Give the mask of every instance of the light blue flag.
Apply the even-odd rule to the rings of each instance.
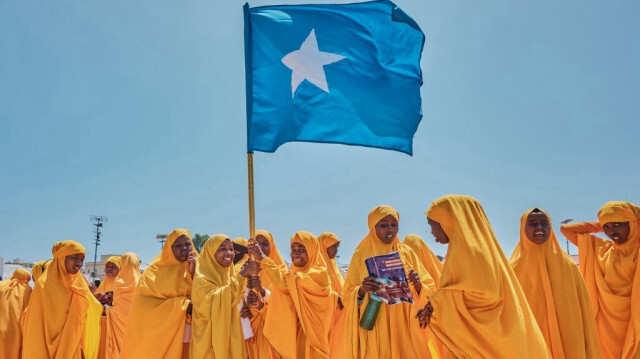
[[[245,4],[245,59],[246,69],[248,152],[258,151],[273,152],[282,144],[293,141],[335,143],[383,148],[412,154],[412,140],[422,117],[420,90],[422,75],[419,63],[424,42],[424,35],[417,24],[390,0],[348,4],[263,6],[251,8]]]

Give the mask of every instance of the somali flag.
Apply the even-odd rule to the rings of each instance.
[[[293,141],[335,143],[382,148],[412,154],[412,140],[422,117],[420,89],[422,82],[420,60],[425,36],[415,22],[391,1],[375,1],[349,4],[260,6],[251,8],[245,3],[245,50],[248,151],[274,152],[282,144]]]

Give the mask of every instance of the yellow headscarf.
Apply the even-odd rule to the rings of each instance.
[[[114,289],[114,283],[116,279],[117,278],[111,278],[105,275],[105,277],[100,286],[96,289],[95,294],[103,293],[113,291]],[[106,263],[112,263],[118,267],[120,270],[120,257],[116,256],[110,256],[105,264],[106,267]]]
[[[23,342],[23,358],[80,358],[84,352],[84,357],[93,359],[97,357],[99,342],[99,320],[103,308],[90,291],[86,280],[80,272],[73,274],[68,273],[65,266],[65,260],[67,256],[85,252],[84,247],[78,242],[67,240],[55,243],[52,250],[53,258],[46,270],[36,282],[30,302]]]
[[[32,268],[31,273],[32,278],[34,283],[37,281],[45,270],[49,260],[43,261],[45,260],[36,262]]]
[[[479,202],[470,196],[448,195],[435,200],[426,213],[427,217],[439,223],[450,240],[438,291],[431,298],[431,303],[434,309],[430,325],[436,335],[447,347],[454,356],[466,358],[547,358],[551,357],[525,297],[514,273],[505,257],[482,207]]]
[[[528,216],[536,209],[530,209],[521,216],[520,240],[511,257],[510,263],[517,277],[547,344],[554,358],[600,358],[601,354],[594,317],[586,287],[577,266],[571,257],[563,251],[554,233],[550,217],[546,211],[538,210],[546,215],[549,222],[549,239],[541,244],[537,244],[528,239],[525,230]]]
[[[175,258],[171,247],[176,240],[182,236],[186,236],[191,240],[189,231],[182,229],[175,229],[168,237],[160,254],[148,266],[140,278],[132,306],[125,334],[124,344],[121,353],[121,358],[179,358],[182,352],[186,319],[186,312],[190,302],[192,278],[188,270],[188,261],[182,262]]]
[[[21,359],[22,337],[22,331],[20,327],[21,316],[29,300],[31,293],[31,288],[27,285],[31,277],[28,271],[21,268],[15,270],[10,279],[6,280],[0,281],[0,317],[0,357],[4,359]]]
[[[136,254],[130,252],[122,255],[119,260],[119,270],[118,275],[114,282],[112,306],[106,309],[107,319],[106,330],[105,358],[118,358],[122,347],[124,344],[124,337],[136,289],[141,275],[140,270],[140,261]]]
[[[640,357],[640,267],[637,263],[640,243],[640,230],[638,224],[640,220],[640,208],[630,202],[607,202],[598,213],[598,218],[601,225],[610,222],[629,222],[630,230],[628,239],[624,244],[620,244],[588,234],[578,234],[578,242],[580,266],[580,271],[584,277],[596,318],[601,346],[605,358],[618,358],[627,359]]]
[[[292,266],[290,273],[284,273],[284,281],[286,285],[286,290],[275,289],[273,296],[277,293],[288,293],[289,301],[272,298],[266,320],[264,334],[278,352],[285,358],[294,358],[298,355],[302,355],[306,358],[329,358],[329,331],[335,309],[337,297],[332,294],[330,279],[323,259],[320,253],[320,245],[314,235],[309,232],[299,231],[292,237],[290,243],[298,242],[306,248],[309,260],[304,267]],[[294,337],[298,338],[296,343],[291,343]],[[291,305],[293,301],[293,312]]]
[[[245,341],[248,355],[250,359],[267,359],[271,358],[275,359],[280,357],[264,335],[263,332],[266,314],[269,309],[269,305],[266,301],[261,311],[256,308],[250,308],[252,315],[250,319],[251,327],[253,332],[253,336]],[[254,232],[256,238],[260,235],[264,236],[270,244],[270,252],[268,256],[280,270],[287,270],[287,266],[281,256],[271,233],[265,230],[258,230]],[[259,274],[261,281],[262,287],[269,291],[273,291],[274,285],[264,269]]]
[[[248,254],[244,254],[243,258],[234,265],[234,268],[236,273],[240,271],[243,265],[248,259],[249,258]],[[248,246],[248,242],[246,238],[238,237],[237,238],[233,238],[231,241],[234,243],[247,247]]]
[[[327,265],[327,269],[331,280],[331,285],[334,291],[341,295],[342,291],[342,287],[344,283],[344,279],[337,264],[336,259],[329,259],[327,252],[327,248],[335,244],[340,242],[340,240],[334,233],[328,232],[322,232],[318,237],[318,241],[321,245],[322,251],[321,249],[320,253],[324,261]]]
[[[192,327],[192,340],[190,350],[190,358],[218,358],[241,359],[246,358],[246,353],[243,333],[238,310],[238,303],[242,300],[246,282],[245,278],[235,271],[234,266],[222,267],[215,258],[215,253],[224,241],[230,239],[224,234],[216,234],[208,239],[204,244],[198,264],[193,284],[193,301],[194,309]]]
[[[426,244],[420,236],[416,234],[409,234],[404,238],[403,243],[411,248],[416,254],[418,258],[433,279],[437,289],[440,284],[440,278],[443,267],[443,264]]]
[[[376,236],[375,225],[389,214],[399,221],[399,214],[392,206],[383,205],[373,208],[368,217],[368,225],[369,233],[358,245],[352,257],[347,273],[343,289],[342,298],[346,319],[346,337],[351,341],[351,345],[345,345],[346,349],[353,352],[343,354],[343,357],[355,358],[387,358],[392,359],[425,357],[425,355],[435,358],[439,356],[435,340],[426,330],[419,327],[419,322],[415,317],[420,309],[428,303],[428,295],[436,289],[432,279],[413,251],[396,237],[390,244],[385,244]],[[368,331],[359,326],[360,317],[364,312],[370,298],[366,294],[361,304],[358,303],[358,291],[364,278],[369,276],[364,260],[372,256],[387,254],[398,250],[406,273],[413,269],[419,276],[422,283],[422,289],[419,296],[413,285],[409,284],[415,304],[403,303],[392,305],[382,304],[374,328]]]

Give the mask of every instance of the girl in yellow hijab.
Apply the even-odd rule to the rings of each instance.
[[[102,307],[89,290],[88,283],[80,272],[84,261],[85,249],[80,243],[70,240],[54,243],[52,251],[53,259],[48,265],[46,270],[36,282],[30,301],[28,314],[23,335],[23,358],[58,358],[62,359],[89,358],[93,359],[97,357],[99,342],[99,319],[102,312]]]
[[[20,327],[20,318],[29,300],[32,290],[28,283],[31,277],[28,271],[21,268],[15,270],[10,279],[1,281],[0,282],[0,357],[4,359],[21,359],[22,337],[22,331]]]
[[[409,234],[404,238],[403,243],[411,248],[416,254],[419,260],[433,279],[437,289],[440,284],[440,278],[443,267],[443,263],[438,258],[419,235],[415,234]]]
[[[105,277],[103,281],[100,285],[96,290],[94,294],[98,294],[108,292],[112,292],[114,288],[114,283],[120,269],[120,257],[116,256],[110,256],[105,264]]]
[[[603,357],[620,359],[640,358],[640,265],[637,264],[640,245],[640,208],[629,202],[614,201],[606,203],[598,213],[598,222],[575,223],[562,226],[561,231],[573,243],[578,246],[580,270],[586,284],[595,316]],[[606,240],[591,234],[603,231],[612,240]]]
[[[327,266],[327,270],[331,281],[331,285],[334,292],[341,296],[344,279],[336,261],[340,240],[334,233],[328,232],[323,232],[318,236],[318,240],[321,245],[321,249],[320,253]],[[345,339],[345,316],[343,308],[338,307],[335,312],[329,335],[331,348],[331,357],[341,357],[347,354],[346,348],[351,342]]]
[[[552,358],[516,277],[499,245],[488,220],[479,202],[470,196],[448,195],[435,200],[426,213],[436,241],[448,245],[447,253],[439,288],[430,298],[431,317],[430,327],[455,358]]]
[[[271,258],[263,256],[254,245],[250,247],[251,254],[259,260],[274,286],[265,320],[264,334],[279,354],[285,359],[320,358],[329,358],[330,347],[329,340],[329,330],[337,303],[338,296],[332,289],[326,266],[320,254],[320,246],[315,236],[309,232],[299,231],[291,239],[291,248],[292,270],[283,269],[274,262]]]
[[[368,219],[369,234],[357,245],[348,269],[342,295],[342,300],[346,317],[346,339],[350,342],[344,346],[352,351],[345,357],[354,359],[373,358],[399,359],[404,358],[439,358],[436,340],[426,332],[426,328],[421,328],[420,321],[416,317],[428,302],[428,295],[436,289],[433,280],[421,264],[413,251],[407,246],[401,243],[397,236],[399,225],[399,214],[393,207],[382,205],[374,208],[369,214]],[[375,325],[372,330],[366,330],[359,326],[359,322],[369,301],[369,293],[378,289],[380,285],[375,278],[369,276],[364,260],[373,256],[386,254],[398,251],[408,278],[411,282],[410,287],[414,302],[413,304],[403,302],[393,305],[381,304]]]
[[[141,276],[140,269],[140,261],[136,254],[130,252],[122,255],[119,261],[119,269],[118,276],[113,284],[113,299],[112,306],[106,308],[106,332],[104,333],[105,339],[105,357],[111,359],[115,359],[119,358],[121,349],[124,343],[124,337],[137,285]]]
[[[39,261],[35,263],[31,270],[31,277],[34,283],[35,284],[45,270],[50,260],[45,260],[43,261]],[[25,303],[25,308],[22,313],[20,323],[23,334],[26,330],[26,324],[29,311],[29,302]]]
[[[187,324],[187,313],[191,306],[191,291],[196,255],[189,231],[182,229],[175,229],[168,237],[161,252],[148,266],[140,278],[131,309],[128,321],[120,357],[124,359],[153,358],[165,358],[170,359],[181,358],[188,358],[188,344],[185,344],[185,324]]]
[[[563,251],[555,236],[548,213],[542,210],[535,208],[524,213],[521,218],[520,240],[511,257],[510,262],[553,357],[557,359],[566,358],[584,359],[589,358],[601,358],[601,354],[594,317],[586,287],[577,266],[571,257]]]
[[[193,285],[193,301],[194,305],[192,338],[190,358],[195,359],[213,358],[234,359],[243,359],[247,357],[238,308],[238,304],[242,300],[246,283],[246,278],[250,275],[256,275],[260,269],[258,263],[254,261],[246,261],[236,274],[233,262],[235,254],[232,242],[226,234],[216,234],[208,239],[203,246],[197,267]]]
[[[266,315],[269,309],[269,303],[274,286],[264,270],[259,272],[259,276],[252,276],[248,278],[247,287],[255,288],[260,296],[259,300],[255,299],[255,307],[244,306],[242,311],[245,315],[249,316],[253,335],[245,341],[247,349],[247,354],[250,359],[275,359],[280,357],[264,335],[264,326]],[[255,242],[251,241],[249,248],[254,245],[259,247],[263,254],[271,259],[280,270],[286,270],[287,266],[282,257],[276,245],[271,233],[265,230],[257,230],[255,233]],[[248,292],[248,299],[252,299],[255,292]]]

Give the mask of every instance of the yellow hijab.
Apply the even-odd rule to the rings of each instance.
[[[255,237],[261,235],[265,237],[268,241],[270,245],[270,253],[268,257],[281,269],[287,269],[287,264],[283,259],[276,245],[271,233],[265,230],[255,230]],[[273,289],[273,285],[269,277],[265,271],[261,271],[260,274],[262,286],[267,289],[271,291]]]
[[[420,236],[416,234],[409,234],[404,238],[403,243],[411,248],[416,254],[418,258],[433,279],[437,289],[440,284],[440,278],[443,267],[443,264],[426,244]]]
[[[107,320],[106,326],[107,330],[106,335],[105,358],[118,358],[122,347],[124,343],[124,337],[136,289],[141,275],[140,270],[140,261],[136,254],[130,252],[122,255],[119,260],[119,272],[113,284],[113,301],[112,306],[106,308]]]
[[[343,289],[342,298],[346,319],[346,337],[351,341],[351,345],[345,345],[348,352],[342,356],[352,358],[387,358],[391,359],[429,357],[435,358],[439,357],[434,340],[425,329],[421,329],[415,315],[428,303],[428,295],[435,290],[435,285],[432,279],[413,251],[396,237],[390,244],[386,244],[377,237],[375,230],[375,225],[389,214],[399,221],[399,214],[393,207],[385,205],[375,207],[369,214],[368,219],[369,234],[358,244],[352,257],[347,273]],[[415,304],[403,303],[392,305],[382,304],[374,328],[368,331],[359,326],[360,317],[369,302],[369,296],[365,295],[362,303],[358,303],[358,291],[364,278],[369,275],[364,262],[368,257],[390,253],[398,250],[406,273],[411,269],[417,272],[422,282],[422,289],[419,296],[413,285],[409,284]]]
[[[335,244],[340,242],[340,240],[334,233],[328,232],[322,232],[318,237],[318,241],[321,245],[322,251],[321,249],[320,253],[323,259],[327,266],[327,268],[331,281],[332,289],[340,295],[341,295],[344,282],[344,279],[337,264],[336,258],[330,259],[327,253],[327,248]]]
[[[31,276],[33,280],[34,284],[37,281],[45,270],[48,264],[49,260],[42,260],[44,261],[40,261],[36,262],[32,268],[31,272]]]
[[[516,277],[502,251],[489,222],[479,202],[472,197],[456,195],[448,195],[435,200],[426,213],[427,217],[439,223],[450,240],[438,291],[431,298],[431,303],[434,309],[430,325],[435,334],[447,347],[453,356],[465,358],[551,358],[542,335]]]
[[[197,268],[193,284],[193,303],[194,307],[192,327],[192,340],[190,350],[190,358],[218,358],[241,359],[246,358],[246,353],[243,334],[238,309],[238,303],[242,300],[246,282],[245,278],[235,271],[234,266],[222,267],[215,258],[215,253],[224,241],[230,239],[224,234],[216,234],[208,239],[203,246]]]
[[[625,243],[620,244],[588,234],[578,234],[578,239],[580,270],[585,280],[596,318],[600,341],[603,352],[605,358],[618,358],[627,359],[640,357],[640,267],[637,263],[640,243],[640,230],[638,224],[640,220],[640,208],[631,203],[615,201],[606,203],[598,213],[599,224],[603,225],[608,222],[629,222],[630,232],[628,239]]]
[[[6,280],[0,281],[0,317],[0,357],[4,359],[21,359],[22,335],[22,331],[20,327],[21,316],[29,300],[31,293],[31,288],[28,284],[31,277],[28,271],[21,268],[15,270],[10,279]]]
[[[189,231],[182,229],[175,229],[168,237],[160,254],[148,266],[140,278],[132,306],[125,333],[124,344],[120,354],[122,359],[131,358],[179,358],[182,352],[186,319],[186,312],[190,302],[192,279],[188,269],[188,261],[181,262],[176,259],[171,248],[174,242],[183,235],[191,239]]]
[[[114,283],[117,277],[115,278],[111,278],[105,275],[104,279],[98,288],[96,289],[95,294],[103,293],[107,292],[115,290],[114,289]],[[117,266],[120,270],[120,257],[116,256],[110,256],[105,264],[110,262]]]
[[[537,244],[528,239],[525,232],[528,216],[536,209],[530,209],[521,216],[520,240],[511,257],[510,263],[521,286],[554,359],[571,358],[600,358],[601,354],[594,317],[586,287],[577,266],[571,257],[563,251],[554,233],[550,217],[546,211],[539,210],[548,218],[550,235],[545,243]]]
[[[85,254],[85,249],[80,243],[70,240],[55,243],[52,250],[53,258],[46,270],[37,281],[31,296],[23,343],[23,358],[79,358],[84,354],[85,358],[96,359],[99,343],[99,320],[103,308],[90,291],[86,280],[79,270],[76,274],[68,274],[65,265],[65,257],[80,253]]]
[[[332,295],[331,284],[324,261],[320,253],[320,245],[314,235],[305,231],[298,231],[292,237],[290,243],[298,242],[306,248],[309,260],[304,267],[292,266],[290,273],[284,273],[285,291],[275,287],[265,324],[264,334],[278,352],[285,358],[294,358],[302,356],[306,358],[329,358],[329,331],[333,318],[337,297]],[[289,300],[285,300],[285,295],[277,296],[282,293],[288,293]],[[298,338],[296,343],[292,343],[292,338]]]

